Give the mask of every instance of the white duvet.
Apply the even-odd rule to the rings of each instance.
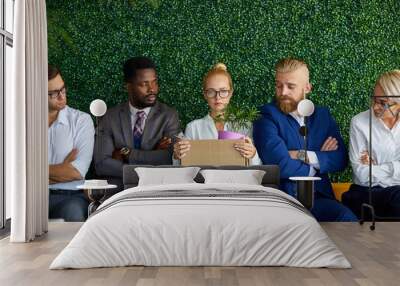
[[[182,184],[173,185],[137,187],[126,190],[112,197],[103,203],[95,214],[91,216],[67,246],[51,264],[49,269],[105,267],[136,265],[157,266],[278,266],[351,268],[350,264],[312,216],[294,204],[300,204],[293,198],[278,190],[261,186],[230,184]],[[154,198],[122,199],[141,192],[177,190],[206,193],[210,188],[221,192],[247,190],[264,191],[271,195],[273,199],[228,196],[224,197],[197,197],[183,196]]]

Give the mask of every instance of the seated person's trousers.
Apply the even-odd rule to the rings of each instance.
[[[375,214],[380,217],[398,217],[400,221],[400,186],[393,186],[384,188],[384,187],[377,186],[372,188],[372,205],[374,206]],[[348,192],[343,193],[342,198],[343,204],[350,208],[357,216],[357,217],[361,218],[361,209],[363,203],[369,203],[369,189],[370,188],[354,184],[350,188]],[[365,219],[370,219],[370,210],[364,209],[366,215]]]
[[[333,198],[328,197],[323,194],[319,192],[315,192],[314,203],[313,207],[311,210],[311,212],[318,221],[323,222],[336,221],[347,222],[351,222],[358,221],[357,217],[354,214],[351,210]]]
[[[86,221],[88,214],[88,208],[89,202],[86,198],[82,190],[64,190],[58,189],[56,190],[50,190],[49,201],[49,218],[54,219],[63,219],[67,222],[75,222]]]

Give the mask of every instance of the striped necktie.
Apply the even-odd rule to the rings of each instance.
[[[135,124],[133,128],[133,138],[134,148],[136,149],[140,149],[141,145],[141,139],[143,131],[144,125],[144,120],[146,115],[144,111],[137,111],[136,116],[136,120]]]

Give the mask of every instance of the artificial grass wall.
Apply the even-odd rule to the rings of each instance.
[[[109,107],[128,99],[122,81],[122,64],[127,58],[138,55],[145,55],[153,58],[158,66],[160,89],[160,99],[178,110],[183,128],[187,122],[205,115],[207,107],[201,96],[201,84],[203,75],[215,62],[225,62],[232,75],[235,89],[233,101],[243,107],[258,106],[271,100],[274,94],[274,64],[280,58],[289,56],[300,57],[309,63],[314,88],[310,98],[318,104],[329,106],[340,127],[346,142],[351,118],[368,107],[368,98],[378,75],[385,71],[400,67],[400,30],[398,22],[400,1],[396,0],[379,1],[375,0],[354,1],[348,0],[250,1],[227,0],[223,1],[181,1],[173,0],[115,1],[47,0],[49,51],[49,62],[60,66],[67,84],[69,105],[88,112],[90,102],[97,97],[105,100]],[[333,176],[335,180],[347,181],[352,178],[349,170]]]

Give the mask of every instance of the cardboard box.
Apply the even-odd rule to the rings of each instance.
[[[185,157],[181,159],[181,166],[198,165],[212,165],[216,166],[227,165],[231,165],[248,166],[248,159],[241,156],[239,152],[234,149],[233,145],[238,142],[243,142],[245,139],[239,139],[235,140],[190,140],[191,146],[190,150]]]

